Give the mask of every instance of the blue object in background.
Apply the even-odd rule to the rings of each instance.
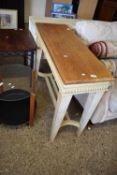
[[[52,4],[52,8],[51,15],[53,17],[57,17],[57,18],[61,17],[66,18],[75,18],[76,16],[73,12],[72,14],[73,9],[73,5],[72,4],[60,3],[55,2]]]
[[[54,2],[52,6],[52,12],[59,13],[71,14],[73,9],[73,5],[71,4],[62,3],[58,3]]]

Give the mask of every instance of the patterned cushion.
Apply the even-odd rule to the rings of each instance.
[[[103,40],[111,40],[109,41],[113,40],[113,41],[117,40],[117,22],[108,22],[92,20],[81,20],[80,22],[80,20],[76,23],[75,28],[76,32],[78,33],[83,40],[87,41],[87,44],[91,44],[91,43]]]
[[[117,41],[99,41],[94,43],[93,42],[90,46],[89,44],[89,48],[97,57],[102,58],[111,58],[109,57],[117,58]]]

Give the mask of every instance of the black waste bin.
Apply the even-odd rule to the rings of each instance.
[[[1,122],[10,125],[17,125],[22,124],[28,121],[29,120],[30,104],[30,93],[27,91],[19,89],[11,89],[6,91],[1,94],[0,95],[0,118]]]

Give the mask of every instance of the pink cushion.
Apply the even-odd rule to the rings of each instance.
[[[95,42],[89,45],[89,48],[97,57],[102,58],[109,58],[114,57],[112,58],[117,58],[117,41],[97,41],[99,42]]]

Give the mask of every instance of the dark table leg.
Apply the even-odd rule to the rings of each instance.
[[[31,67],[32,68],[33,68],[34,60],[34,51],[29,51],[25,53],[24,56],[24,65],[27,65]]]
[[[30,65],[32,69],[34,65],[34,51],[31,51],[31,54]]]
[[[24,65],[27,65],[27,53],[24,53]]]

